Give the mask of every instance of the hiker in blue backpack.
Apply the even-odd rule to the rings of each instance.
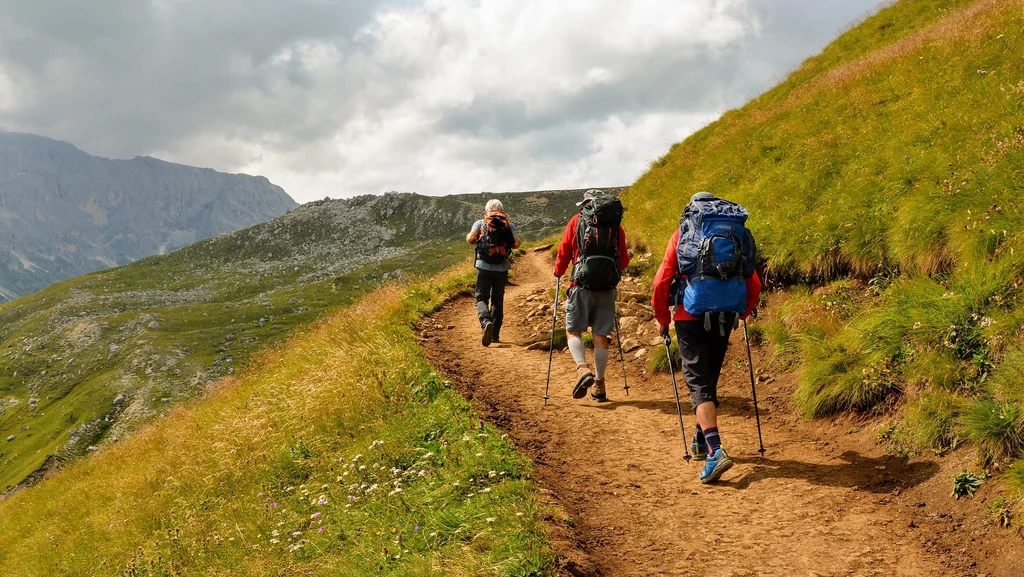
[[[664,258],[654,280],[652,303],[661,334],[668,338],[670,319],[674,321],[684,377],[691,394],[697,425],[691,448],[695,458],[707,461],[698,478],[702,484],[716,481],[734,464],[722,446],[717,419],[718,396],[717,387],[731,332],[741,319],[746,319],[757,304],[762,286],[756,271],[756,244],[746,225],[747,211],[740,205],[718,198],[707,192],[693,194],[682,214],[679,227],[669,241]]]
[[[573,399],[583,399],[590,387],[595,386],[590,398],[599,402],[607,401],[605,382],[605,375],[609,354],[609,337],[615,325],[616,288],[622,273],[630,262],[624,230],[621,225],[623,210],[622,204],[616,196],[596,189],[585,191],[583,200],[576,205],[580,207],[580,213],[572,217],[565,229],[558,249],[553,272],[558,279],[567,272],[570,262],[574,265],[565,305],[566,317],[567,344],[577,366],[577,379],[572,393]],[[594,345],[594,373],[587,363],[582,333],[592,329]]]
[[[516,229],[504,212],[502,203],[495,198],[486,203],[484,218],[475,222],[466,239],[468,243],[475,245],[476,258],[475,265],[477,272],[475,289],[476,297],[476,307],[482,331],[481,344],[486,347],[493,342],[499,342],[503,318],[503,302],[505,289],[508,279],[508,272],[511,266],[510,258],[513,250],[521,245]]]

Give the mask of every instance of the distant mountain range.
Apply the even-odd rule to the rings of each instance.
[[[0,132],[0,302],[37,291],[52,283],[104,268],[129,263],[142,257],[169,252],[200,240],[270,220],[298,205],[284,190],[261,177],[220,173],[213,170],[175,164],[148,157],[137,157],[130,160],[113,160],[89,155],[68,143],[26,133]]]

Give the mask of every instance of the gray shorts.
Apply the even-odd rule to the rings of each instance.
[[[586,332],[591,326],[593,335],[604,336],[611,335],[614,329],[615,313],[616,290],[600,291],[593,291],[573,285],[569,290],[568,297],[565,305],[566,319],[566,328],[568,332]]]

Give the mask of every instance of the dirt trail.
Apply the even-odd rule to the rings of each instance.
[[[930,553],[902,508],[894,504],[898,494],[934,475],[939,465],[926,461],[911,462],[880,456],[880,451],[838,438],[846,431],[795,421],[767,385],[762,413],[767,455],[760,459],[747,370],[736,361],[744,351],[741,334],[733,341],[722,379],[720,429],[736,465],[715,486],[698,483],[699,463],[685,464],[669,375],[640,376],[640,363],[629,367],[630,396],[623,395],[620,364],[609,365],[609,403],[570,399],[575,367],[568,354],[555,352],[550,402],[542,406],[548,358],[547,351],[528,351],[518,345],[479,346],[480,330],[470,298],[461,298],[449,304],[429,321],[433,328],[422,339],[431,360],[535,461],[541,485],[551,492],[572,519],[552,519],[555,527],[571,524],[575,543],[559,543],[566,573],[609,576],[670,575],[740,576],[751,575],[893,575],[908,576],[973,575],[954,556]],[[517,262],[516,283],[507,289],[504,341],[521,343],[532,331],[523,304],[527,296],[548,291],[554,285],[547,253],[531,253]],[[684,416],[689,434],[695,422],[684,399]]]

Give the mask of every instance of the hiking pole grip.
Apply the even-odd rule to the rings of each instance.
[[[624,388],[626,396],[629,396],[629,385],[628,385],[626,369],[624,362],[624,357],[620,334],[617,307],[614,312],[614,316],[616,337],[622,370],[624,384]]]
[[[746,320],[744,318],[743,322],[744,338],[746,345],[748,357],[748,365],[752,388],[752,394],[755,411],[755,417],[757,426],[759,443],[759,453],[763,458],[765,451],[762,436],[755,382],[755,378],[752,360],[752,356]]]
[[[552,327],[549,348],[549,360],[547,374],[547,378],[544,397],[544,406],[546,406],[549,398],[549,391],[553,353],[554,338],[557,322],[558,301],[559,297],[561,277],[556,277],[556,284],[554,297],[553,316]]]
[[[664,341],[671,380],[673,388],[678,417],[684,448],[684,459],[688,464],[691,459],[687,443],[687,436],[685,430],[677,384],[674,368],[672,363],[671,344],[671,338],[667,329],[662,334]]]

